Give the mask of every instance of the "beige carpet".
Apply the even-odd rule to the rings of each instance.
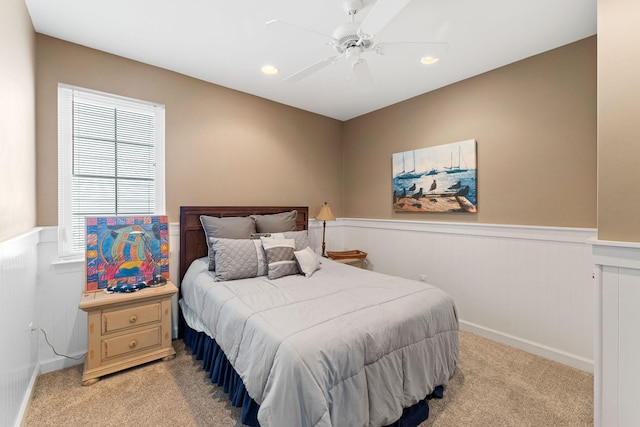
[[[185,349],[182,341],[173,341],[178,357],[168,362],[156,362],[104,377],[93,386],[81,387],[82,366],[78,366],[42,375],[37,378],[31,401],[23,421],[23,426],[126,426],[133,425],[156,426],[241,426],[239,409],[231,407],[227,398],[220,388],[211,384],[199,361],[195,360]],[[444,400],[430,400],[431,417],[420,426],[593,426],[593,376],[588,374],[494,342],[466,332],[460,332],[460,356],[457,370],[445,390]]]

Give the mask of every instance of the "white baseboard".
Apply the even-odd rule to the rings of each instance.
[[[588,372],[593,372],[594,303],[593,266],[590,239],[597,234],[595,229],[552,227],[364,219],[347,219],[333,222],[340,223],[345,248],[362,250],[368,253],[369,269],[418,281],[423,275],[426,282],[447,292],[455,302],[462,327],[494,340]]]
[[[572,354],[540,344],[484,327],[460,319],[460,329],[486,338],[551,360],[592,374],[594,373],[594,361]]]
[[[43,374],[54,371],[67,368],[78,365],[84,363],[84,358],[83,356],[87,353],[81,352],[75,354],[69,354],[68,356],[72,357],[77,359],[73,359],[61,357],[52,358],[44,361],[40,361],[40,366],[39,373]]]

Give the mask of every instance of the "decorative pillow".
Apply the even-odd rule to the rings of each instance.
[[[265,215],[250,215],[255,221],[257,233],[278,233],[288,231],[296,231],[296,225],[297,211],[292,209],[292,211],[275,214]]]
[[[282,233],[257,233],[251,234],[252,238],[268,237],[279,239],[294,239],[296,252],[310,246],[307,229],[301,231],[290,231]]]
[[[263,249],[261,244],[258,240],[242,239],[234,239],[212,238],[210,239],[215,256],[215,266],[216,264],[215,277],[215,281],[223,281],[254,277],[267,274],[267,266]]]
[[[305,275],[306,278],[310,277],[314,272],[320,268],[320,262],[317,256],[309,246],[304,249],[299,251],[295,251],[294,255],[298,264],[298,267],[301,273]]]
[[[262,237],[272,237],[272,234],[270,233],[253,233],[250,235],[250,239],[255,239],[259,240]],[[281,237],[284,238],[284,237],[285,236]]]
[[[305,248],[310,246],[310,242],[308,236],[308,230],[303,230],[301,231],[289,231],[283,233],[284,238],[290,239],[294,239],[295,243],[296,250],[301,250]]]
[[[294,258],[295,244],[293,239],[278,239],[261,237],[261,241],[265,252],[268,266],[268,270],[267,274],[269,279],[274,279],[289,275],[298,274],[298,269]]]
[[[251,234],[256,232],[255,221],[250,217],[225,217],[221,218],[201,215],[200,220],[204,230],[208,247],[209,263],[209,271],[215,271],[215,256],[211,244],[211,238],[240,239],[248,239]]]

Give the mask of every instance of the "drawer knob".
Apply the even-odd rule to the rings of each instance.
[[[129,344],[129,347],[133,349],[134,348],[138,345],[137,344],[136,340],[132,340]]]
[[[132,324],[136,322],[137,321],[137,317],[136,315],[132,315],[129,320],[130,323]]]

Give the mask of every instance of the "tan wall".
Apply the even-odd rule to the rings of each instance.
[[[37,39],[37,97],[38,225],[57,225],[57,86],[59,82],[164,104],[166,108],[166,204],[170,221],[179,221],[179,205],[309,205],[311,217],[315,215],[324,201],[329,201],[336,215],[343,214],[342,201],[341,122],[161,69],[38,34]]]
[[[177,221],[180,204],[309,204],[313,216],[324,199],[330,202],[336,215],[349,217],[460,221],[552,226],[596,227],[596,37],[591,37],[340,124],[340,122],[167,71],[41,35],[37,36],[38,225],[57,224],[57,170],[56,87],[60,82],[166,104],[167,210],[171,221]],[[478,214],[396,214],[391,210],[391,154],[397,152],[474,138],[478,141]]]
[[[637,18],[640,14],[640,3],[636,1],[606,0],[598,0],[598,7],[598,157],[598,237],[602,240],[610,240],[640,242],[640,198],[637,193],[640,186],[640,52],[638,48],[640,41],[640,28],[637,23]]]
[[[0,4],[0,168],[2,175],[0,182],[0,242],[28,231],[35,226],[36,212],[35,183],[35,34],[23,0],[2,0]]]
[[[387,218],[414,220],[455,221],[549,226],[596,227],[596,37],[591,37],[577,42],[512,64],[346,122],[343,135],[345,171],[344,204],[346,217]],[[391,158],[393,153],[467,140],[477,139],[478,181],[478,214],[430,213],[392,213]]]

